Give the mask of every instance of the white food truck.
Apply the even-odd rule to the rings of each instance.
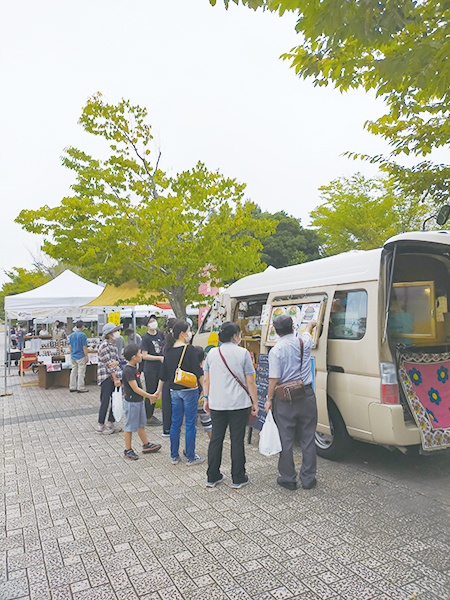
[[[215,299],[196,336],[195,343],[204,346],[217,343],[217,332],[222,321],[229,320],[238,322],[242,331],[242,345],[252,352],[256,362],[259,353],[269,353],[277,338],[271,319],[279,314],[291,314],[296,332],[302,331],[309,318],[319,319],[314,336],[315,379],[318,413],[316,441],[318,454],[327,458],[338,458],[350,448],[352,438],[405,451],[410,446],[424,444],[424,431],[428,428],[434,436],[438,426],[421,421],[420,412],[434,414],[431,410],[415,407],[417,398],[407,385],[401,385],[399,374],[400,360],[419,360],[417,356],[434,356],[439,364],[443,365],[450,347],[450,322],[448,308],[450,293],[450,231],[404,233],[389,239],[382,248],[368,251],[354,251],[298,265],[277,269],[269,267],[264,272],[241,278]],[[450,426],[430,444],[427,449],[433,450],[450,446]],[[440,409],[450,401],[444,397],[450,382],[446,380],[440,389],[443,400]]]

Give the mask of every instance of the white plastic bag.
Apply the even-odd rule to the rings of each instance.
[[[112,395],[112,410],[114,418],[116,422],[120,422],[123,416],[123,402],[122,391],[120,387],[116,387]]]
[[[259,436],[259,452],[266,456],[271,456],[280,452],[281,452],[282,448],[279,432],[272,415],[271,409],[267,414],[266,419]]]

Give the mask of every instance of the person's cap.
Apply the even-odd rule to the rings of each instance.
[[[273,320],[273,324],[275,328],[277,331],[279,330],[283,331],[292,330],[293,325],[293,321],[291,316],[287,315],[282,315],[275,317]]]
[[[155,319],[156,320],[157,318],[155,314],[152,314],[150,315],[144,319],[144,325],[147,325],[151,319]]]
[[[104,336],[105,336],[116,331],[118,331],[120,330],[122,326],[120,325],[118,326],[113,323],[106,323],[104,327],[102,332]]]

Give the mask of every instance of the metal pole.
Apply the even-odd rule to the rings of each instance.
[[[132,319],[134,335],[134,340],[136,343],[136,314],[135,307],[133,307],[132,314]]]
[[[4,391],[3,395],[7,395],[8,394],[7,389],[7,370],[8,354],[7,341],[8,337],[7,326],[8,318],[6,308],[5,310],[5,320],[4,318],[5,326],[5,331],[4,342],[5,346],[4,361]]]
[[[6,318],[6,312],[5,315],[5,321],[8,325],[8,346],[9,350],[8,365],[8,376],[10,376],[11,360],[11,346],[12,348],[11,341],[11,318]]]

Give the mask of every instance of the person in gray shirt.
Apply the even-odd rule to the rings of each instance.
[[[123,354],[125,346],[125,341],[119,331],[119,335],[114,339],[114,342],[117,348],[119,355],[120,360],[123,360]]]
[[[136,331],[136,335],[134,332],[133,328],[129,327],[124,332],[124,333],[127,337],[127,345],[133,343],[137,344],[141,348],[142,338]]]
[[[232,488],[238,489],[248,484],[249,480],[245,470],[245,460],[244,440],[249,414],[256,416],[258,412],[257,390],[254,375],[255,371],[249,351],[239,346],[241,339],[240,326],[236,323],[224,322],[219,332],[219,339],[222,343],[221,347],[211,349],[207,356],[204,366],[204,410],[211,414],[212,426],[212,434],[208,451],[207,487],[214,487],[225,479],[220,471],[224,438],[228,425],[230,429]]]
[[[294,491],[297,487],[297,476],[293,456],[293,444],[296,431],[297,432],[302,451],[302,464],[299,475],[300,482],[304,489],[310,489],[316,485],[316,461],[315,434],[317,422],[317,410],[315,393],[312,388],[311,358],[312,340],[311,333],[317,322],[311,320],[301,338],[303,345],[303,360],[301,360],[301,345],[299,339],[293,334],[293,322],[291,317],[287,315],[281,315],[273,320],[274,327],[280,338],[276,345],[269,353],[269,382],[267,399],[265,405],[266,412],[272,409],[275,389],[276,385],[302,378],[305,388],[305,396],[300,400],[289,402],[275,399],[274,406],[274,415],[279,432],[282,446],[278,464],[279,475],[277,482],[280,486]]]

